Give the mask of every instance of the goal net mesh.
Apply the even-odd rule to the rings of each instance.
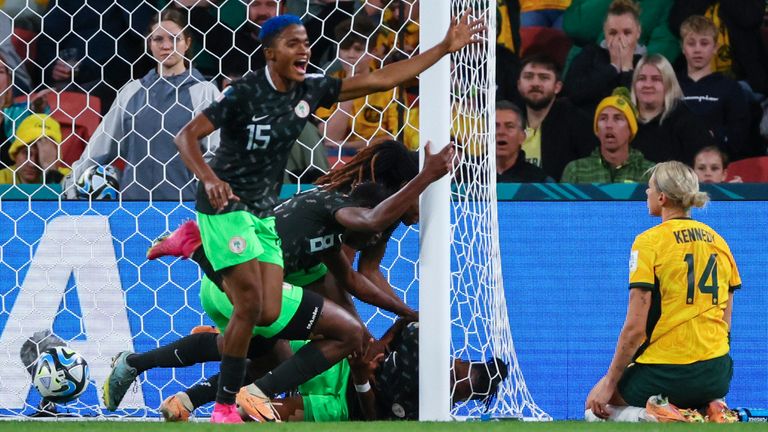
[[[157,418],[161,401],[216,372],[219,365],[211,364],[173,370],[152,370],[141,375],[116,413],[107,411],[101,404],[101,388],[113,356],[122,350],[146,351],[183,337],[196,325],[209,324],[198,299],[200,273],[196,265],[184,260],[147,261],[144,255],[152,240],[194,216],[194,205],[172,168],[179,158],[150,151],[162,134],[171,137],[179,131],[171,118],[175,106],[190,118],[211,101],[204,98],[187,100],[180,88],[166,97],[167,107],[152,106],[150,112],[129,107],[137,99],[120,96],[129,89],[151,103],[154,89],[173,81],[161,76],[156,86],[142,87],[115,77],[128,69],[136,81],[153,68],[150,33],[135,24],[161,9],[169,2],[146,2],[133,10],[117,4],[107,7],[91,0],[67,7],[67,2],[26,1],[6,2],[0,14],[0,58],[10,81],[0,91],[14,95],[1,111],[8,138],[0,153],[8,152],[29,112],[48,114],[61,125],[56,165],[64,169],[83,163],[115,166],[122,190],[143,179],[138,166],[151,161],[160,170],[159,183],[178,190],[175,199],[154,195],[150,185],[147,198],[107,200],[74,198],[74,183],[23,185],[17,172],[11,186],[0,189],[0,417],[16,417],[37,414],[40,399],[19,356],[22,344],[37,331],[49,330],[85,357],[90,367],[91,384],[80,399],[55,407],[60,416],[93,417]],[[451,297],[451,348],[454,358],[470,362],[474,370],[491,371],[491,381],[502,378],[490,365],[496,357],[507,372],[495,398],[487,398],[487,388],[473,388],[473,400],[454,404],[452,414],[457,417],[507,417],[547,419],[528,391],[514,350],[500,262],[494,160],[494,65],[496,2],[489,0],[449,0],[453,17],[465,10],[486,21],[489,29],[481,41],[451,56],[451,133],[458,151],[452,196]],[[278,7],[302,17],[313,40],[312,66],[318,71],[339,76],[360,73],[418,52],[418,21],[430,15],[416,0],[312,1],[182,0],[194,38],[187,57],[205,79],[221,89],[234,53],[246,54],[236,35],[252,35],[257,14],[250,6]],[[317,174],[349,161],[355,144],[363,146],[386,139],[399,139],[413,149],[418,143],[419,100],[416,82],[314,115],[311,128],[297,141],[282,196],[287,196],[310,185]],[[408,304],[418,309],[418,227],[400,227],[393,235],[382,263],[382,272]],[[360,314],[375,335],[380,336],[394,321],[392,314],[361,304]],[[343,54],[347,37],[362,39],[368,54],[351,61]],[[111,143],[111,152],[98,161],[87,160],[95,140]],[[230,47],[223,51],[213,47],[214,29],[228,31]],[[133,56],[120,48],[132,39],[145,49]],[[18,160],[7,154],[0,167],[19,170]],[[120,134],[107,127],[109,115],[119,115]],[[42,171],[45,162],[29,153],[27,164]],[[354,24],[363,13],[373,22],[373,30]],[[144,154],[130,156],[126,146],[145,145]],[[69,65],[71,74],[57,75],[54,69]],[[93,33],[78,30],[83,22],[95,26]],[[198,416],[210,415],[210,405],[196,410]],[[154,122],[158,125],[152,135],[145,131]]]

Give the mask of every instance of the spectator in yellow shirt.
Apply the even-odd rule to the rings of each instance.
[[[394,89],[336,104],[329,109],[319,108],[315,114],[323,121],[319,128],[325,139],[325,143],[331,155],[340,149],[343,154],[353,154],[367,145],[394,138],[398,130],[398,118],[396,90]],[[343,79],[353,75],[370,73],[373,62],[367,51],[368,41],[373,39],[373,24],[361,16],[357,16],[353,27],[350,19],[344,21],[335,28],[336,39],[341,41],[339,45],[339,58],[342,68],[331,76]]]

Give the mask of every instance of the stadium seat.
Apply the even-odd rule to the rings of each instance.
[[[521,43],[521,59],[536,54],[545,54],[552,58],[561,68],[564,66],[568,53],[572,45],[570,38],[561,30],[545,27],[525,27],[520,29]]]
[[[61,158],[65,164],[70,165],[80,157],[88,141],[95,131],[101,121],[101,102],[98,97],[76,92],[65,91],[60,93],[51,92],[46,96],[51,110],[51,116],[61,124],[63,142],[61,146]]]
[[[727,181],[737,176],[739,176],[746,183],[757,183],[768,182],[768,156],[761,156],[741,160],[730,163],[727,168],[728,176]]]
[[[35,60],[37,52],[36,39],[37,34],[33,31],[24,28],[14,27],[13,32],[12,43],[16,52],[22,60],[30,59]],[[28,48],[29,52],[26,52]]]

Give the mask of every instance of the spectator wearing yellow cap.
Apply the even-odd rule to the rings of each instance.
[[[49,116],[40,114],[29,115],[16,129],[16,138],[9,150],[9,154],[14,163],[11,167],[0,170],[0,184],[23,184],[46,183],[59,183],[68,170],[64,168],[59,168],[58,157],[58,147],[61,140],[61,129],[59,123]]]
[[[647,181],[647,170],[652,167],[653,163],[645,159],[641,152],[630,147],[630,143],[637,133],[638,125],[634,107],[629,99],[629,91],[625,88],[617,88],[612,95],[603,99],[596,109],[593,126],[600,143],[590,156],[572,161],[566,167],[561,181],[565,183],[633,183]]]

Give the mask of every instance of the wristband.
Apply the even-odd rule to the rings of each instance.
[[[354,384],[357,393],[365,393],[371,390],[371,386],[369,381],[367,381],[363,384]]]

